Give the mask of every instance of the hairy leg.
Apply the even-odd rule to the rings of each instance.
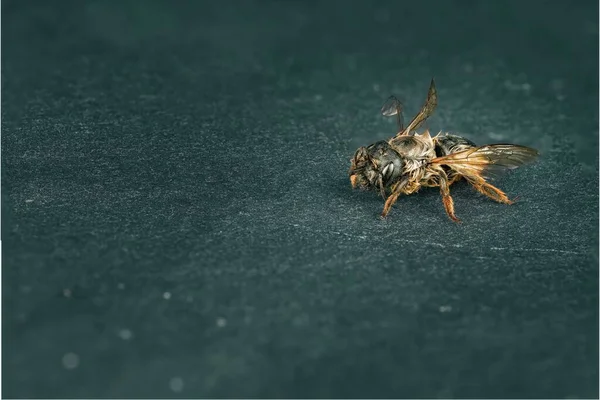
[[[382,220],[386,218],[393,205],[397,200],[400,194],[404,192],[407,187],[411,185],[408,184],[408,180],[402,180],[394,185],[392,188],[392,193],[387,199],[384,206],[381,216]]]
[[[503,191],[488,183],[482,180],[476,180],[468,179],[469,183],[479,192],[490,198],[495,201],[506,204],[512,204],[516,201],[509,199]]]
[[[452,221],[460,223],[461,221],[456,217],[454,209],[454,203],[452,198],[450,194],[450,190],[449,188],[451,183],[447,181],[447,176],[443,172],[440,176],[440,192],[442,196],[442,201],[447,214]]]
[[[390,210],[393,205],[397,200],[400,194],[400,191],[394,191],[387,199],[385,203],[384,208],[381,215],[381,218],[386,218]]]

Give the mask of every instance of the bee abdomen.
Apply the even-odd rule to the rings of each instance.
[[[447,156],[447,155],[455,153],[471,148],[476,147],[475,143],[463,137],[455,135],[449,134],[445,134],[445,135],[434,138],[435,146],[435,152],[437,157]]]

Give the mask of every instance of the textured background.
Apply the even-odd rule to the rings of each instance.
[[[598,2],[530,1],[479,2],[473,1],[285,1],[3,1],[2,6],[2,78],[3,388],[5,397],[598,397]],[[393,135],[396,121],[379,116],[381,103],[393,92],[405,102],[408,117],[422,104],[432,75],[438,84],[439,107],[427,125],[434,133],[442,129],[466,135],[477,143],[512,142],[539,148],[541,160],[504,177],[498,185],[522,201],[513,206],[499,205],[478,195],[462,182],[452,189],[461,226],[451,223],[445,214],[436,189],[400,199],[387,221],[377,219],[383,203],[374,193],[351,192],[346,172],[356,147]]]

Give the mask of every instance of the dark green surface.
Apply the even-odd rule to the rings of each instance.
[[[2,1],[3,397],[598,397],[598,2],[449,2],[364,2],[354,5],[342,1],[290,2],[22,1]],[[378,115],[382,102],[392,93],[401,97],[411,115],[422,105],[431,75],[436,77],[440,104],[428,128],[462,133],[478,143],[512,142],[539,148],[541,161],[504,177],[498,185],[522,201],[510,208],[480,197],[463,183],[452,189],[458,215],[465,223],[457,226],[447,219],[436,189],[401,199],[386,222],[377,219],[383,203],[375,194],[351,192],[346,173],[355,148],[392,135],[395,121]],[[61,358],[71,351],[81,358],[76,369],[65,370]],[[174,376],[184,381],[183,391],[175,393],[169,385]]]

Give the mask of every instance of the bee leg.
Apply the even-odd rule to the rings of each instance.
[[[386,218],[393,205],[397,200],[400,194],[403,193],[408,183],[408,179],[405,178],[393,185],[391,190],[392,192],[390,196],[386,200],[381,216],[382,220]]]
[[[453,222],[461,223],[462,221],[456,217],[454,210],[454,203],[452,198],[450,195],[446,195],[442,197],[442,200],[446,211],[451,220],[455,221]]]
[[[385,187],[383,183],[383,179],[381,173],[378,178],[378,183],[380,191],[380,195],[385,199],[385,195],[386,195],[385,191]]]
[[[463,177],[459,174],[453,174],[451,178],[449,175],[449,181],[448,186],[450,186],[461,179]]]
[[[455,222],[460,223],[461,221],[456,217],[454,209],[454,203],[452,197],[451,197],[449,188],[450,184],[447,180],[447,178],[442,175],[440,181],[440,190],[442,197],[442,201],[446,212],[449,217]]]
[[[479,192],[490,198],[495,201],[506,204],[512,204],[516,201],[509,199],[505,193],[501,190],[490,184],[484,181],[473,181],[469,180],[472,186]]]
[[[390,195],[387,199],[384,206],[381,216],[382,219],[385,219],[390,210],[393,205],[397,200],[400,194],[400,191],[396,191]]]

